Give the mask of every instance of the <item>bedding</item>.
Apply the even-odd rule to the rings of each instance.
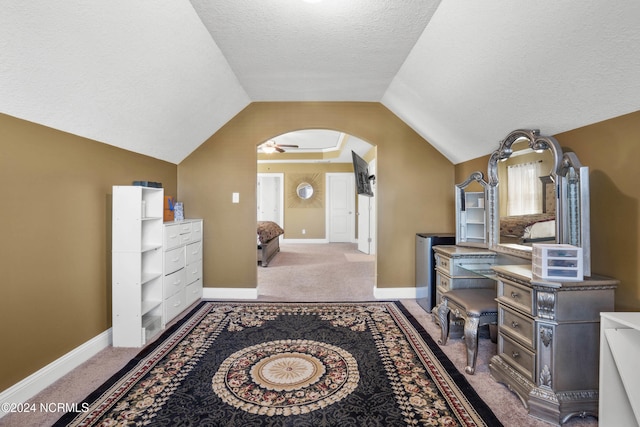
[[[274,238],[284,234],[284,230],[276,223],[271,221],[258,221],[257,226],[257,234],[258,244],[266,243]]]
[[[271,221],[258,221],[257,226],[257,262],[263,267],[267,267],[270,261],[280,250],[279,243],[280,235],[284,234],[284,230],[276,223]]]
[[[524,241],[537,241],[553,239],[555,238],[556,230],[555,220],[551,220],[541,221],[528,225],[525,229],[523,237]]]
[[[555,237],[555,213],[542,213],[536,214],[500,217],[500,232],[501,242],[506,241],[518,241],[522,242],[526,239],[543,239],[547,240]]]

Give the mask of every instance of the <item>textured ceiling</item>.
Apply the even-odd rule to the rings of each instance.
[[[426,26],[438,3],[433,0],[325,0],[317,4],[310,4],[300,0],[280,0],[258,1],[250,0],[228,1],[191,0],[192,4],[253,101],[379,101]]]
[[[558,0],[441,0],[324,0],[316,5],[297,0],[227,0],[157,1],[3,0],[0,18],[0,112],[174,163],[178,163],[252,101],[380,101],[456,164],[489,153],[510,130],[532,126],[551,135],[640,109],[640,3],[636,0],[602,1]]]

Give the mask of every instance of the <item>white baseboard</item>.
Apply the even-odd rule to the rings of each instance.
[[[296,244],[300,243],[307,244],[325,244],[329,243],[329,239],[323,238],[325,239],[284,239],[283,238],[282,243],[289,243]]]
[[[17,383],[0,394],[0,403],[18,404],[26,402],[50,385],[85,362],[98,353],[112,344],[112,330],[109,329],[77,347],[71,351]],[[8,413],[3,411],[5,404],[0,411],[0,418],[4,417]]]
[[[241,300],[258,299],[258,293],[257,288],[212,288],[204,287],[202,299],[231,300]],[[407,299],[417,299],[417,288],[413,287],[389,288],[381,288],[375,287],[373,291],[374,297],[375,299],[384,300]]]
[[[202,299],[232,300],[237,299],[245,300],[244,299],[258,299],[258,293],[257,288],[216,288],[204,287]]]
[[[416,299],[417,295],[417,288],[413,287],[389,288],[384,288],[374,287],[373,293],[375,298],[381,300],[411,299]]]

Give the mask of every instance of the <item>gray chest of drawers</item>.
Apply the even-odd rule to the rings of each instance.
[[[493,266],[497,275],[498,321],[498,342],[497,355],[490,360],[490,372],[496,380],[505,384],[517,394],[531,415],[555,424],[562,424],[574,416],[598,415],[598,368],[600,312],[613,311],[616,280],[596,276],[575,282],[551,282],[532,279],[531,267],[527,265],[509,266]]]

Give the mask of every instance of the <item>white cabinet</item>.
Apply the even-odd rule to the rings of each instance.
[[[112,228],[112,327],[114,347],[140,347],[164,328],[166,324],[202,296],[202,247],[203,225],[201,219],[191,219],[178,222],[163,223],[164,189],[135,186],[113,186]]]
[[[162,270],[163,262],[162,240],[163,208],[164,194],[163,189],[134,186],[113,186],[112,219],[112,327],[114,347],[138,347],[143,345],[162,328],[163,278]]]
[[[600,344],[599,425],[604,427],[615,426],[640,426],[640,360],[638,356],[640,352],[640,313],[622,312],[601,313]]]
[[[163,327],[185,309],[202,296],[202,239],[203,223],[201,219],[186,219],[179,222],[168,222],[163,225],[163,240],[164,244],[162,276],[163,302],[164,309],[162,323]]]

